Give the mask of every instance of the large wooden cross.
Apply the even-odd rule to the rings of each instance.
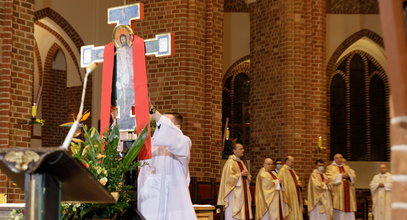
[[[148,101],[145,62],[145,56],[152,55],[159,57],[173,55],[173,33],[168,33],[156,35],[155,38],[143,40],[135,35],[130,26],[132,21],[143,19],[143,3],[135,4],[111,8],[108,9],[108,24],[117,24],[113,31],[113,42],[105,46],[96,47],[93,45],[89,45],[81,47],[81,67],[85,68],[94,63],[105,62],[103,70],[102,83],[101,128],[101,133],[107,129],[105,126],[106,121],[103,117],[112,107],[116,113],[113,115],[122,134],[130,133],[136,129],[138,134],[147,122],[148,112],[147,99]],[[108,69],[105,72],[105,65],[113,69],[111,77]],[[141,47],[136,43],[141,41],[145,43]],[[142,57],[136,54],[141,50],[144,56]],[[114,44],[114,54],[106,54],[112,50]],[[128,136],[122,136],[123,139],[132,139]],[[110,87],[110,92],[103,91],[108,87]],[[109,98],[108,103],[105,102]],[[110,98],[112,106],[110,106]]]

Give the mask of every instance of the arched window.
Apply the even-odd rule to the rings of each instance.
[[[330,135],[331,154],[340,153],[350,160],[357,161],[389,161],[389,108],[388,104],[389,90],[386,76],[382,68],[371,56],[364,52],[360,51],[354,51],[340,60],[342,61],[338,64],[330,83]]]
[[[222,105],[222,116],[223,128],[225,125],[227,117],[230,120],[228,125],[230,133],[230,137],[238,142],[242,143],[245,147],[245,158],[248,159],[250,158],[250,79],[246,71],[248,71],[249,67],[247,63],[243,63],[244,65],[239,65],[233,70],[229,73],[225,75],[223,82]]]

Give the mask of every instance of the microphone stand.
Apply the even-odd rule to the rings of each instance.
[[[82,118],[83,110],[84,106],[84,102],[86,93],[86,89],[87,85],[88,77],[96,68],[96,64],[94,63],[93,63],[87,67],[86,68],[86,74],[85,74],[83,87],[81,101],[80,105],[79,112],[75,121],[72,125],[63,143],[60,147],[61,148],[65,150],[68,150],[69,147],[72,139],[76,131],[79,126],[80,119]]]

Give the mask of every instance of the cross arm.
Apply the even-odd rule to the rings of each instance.
[[[174,47],[173,49],[174,41],[174,37],[173,33],[166,33],[164,34],[160,34],[155,36],[155,38],[149,39],[144,40],[145,44],[146,52],[146,56],[153,56],[157,57],[168,56],[172,56],[174,52]],[[95,47],[94,45],[81,46],[81,68],[85,68],[93,63],[98,63],[103,62],[104,50],[104,46]]]

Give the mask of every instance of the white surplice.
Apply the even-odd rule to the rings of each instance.
[[[188,188],[190,179],[188,166],[190,158],[191,141],[187,136],[183,135],[182,131],[173,124],[170,120],[163,115],[157,123],[157,128],[152,139],[153,146],[152,149],[153,158],[142,162],[149,163],[141,167],[138,179],[138,209],[147,220],[174,220],[178,219],[193,220],[197,219],[191,200]]]
[[[320,208],[320,206],[318,205],[316,205],[309,214],[309,219],[312,220],[328,220],[333,219],[326,213],[321,213]]]
[[[374,219],[383,220],[390,220],[391,218],[391,197],[392,179],[392,175],[388,172],[384,174],[379,174],[375,175],[370,184],[370,188],[372,196],[373,206],[372,208],[373,212]],[[379,187],[379,183],[383,183],[385,187]]]
[[[333,220],[355,220],[355,213],[353,212],[345,212],[340,210],[334,209],[333,212]]]

